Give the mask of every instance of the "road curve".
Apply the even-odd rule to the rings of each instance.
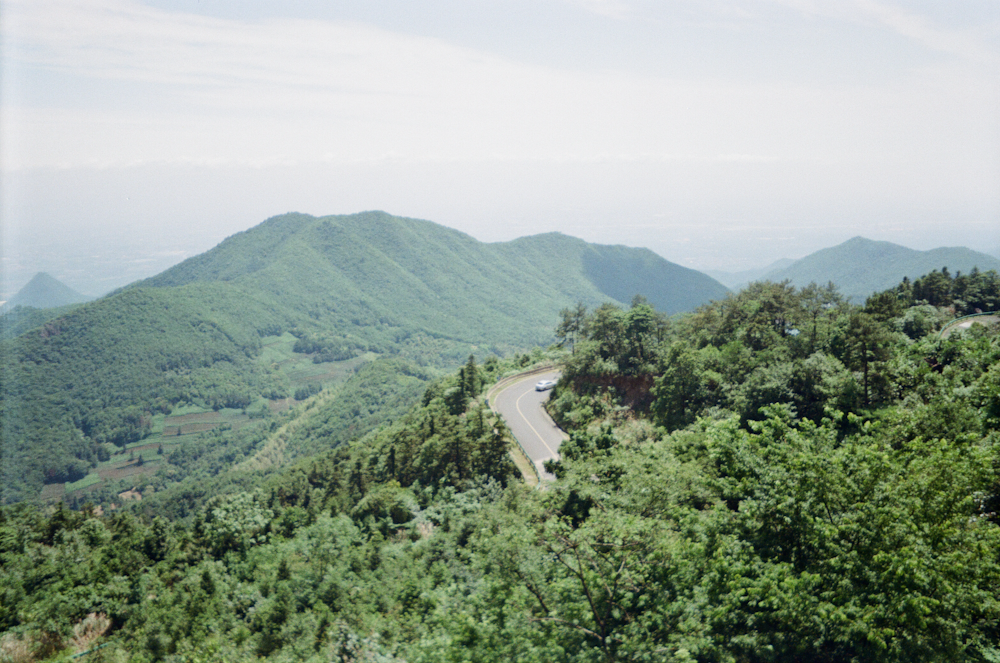
[[[556,477],[545,471],[543,465],[546,460],[559,458],[558,451],[560,444],[569,437],[556,426],[542,406],[549,397],[552,391],[535,392],[534,385],[541,380],[557,380],[560,374],[558,370],[544,373],[536,373],[527,375],[506,385],[492,396],[490,400],[492,408],[501,415],[509,428],[538,470],[539,475],[544,480],[551,480]]]
[[[1000,316],[994,315],[977,315],[975,316],[969,316],[959,322],[951,323],[945,326],[941,333],[941,339],[946,338],[954,331],[959,329],[966,330],[970,328],[974,324],[988,325],[1000,323]]]

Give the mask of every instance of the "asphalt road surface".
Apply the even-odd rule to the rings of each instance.
[[[543,407],[543,403],[550,397],[551,390],[539,392],[534,389],[536,383],[543,380],[557,380],[560,374],[557,370],[545,373],[529,375],[506,386],[492,397],[492,408],[502,416],[508,427],[527,453],[530,459],[535,465],[543,479],[551,480],[555,477],[545,471],[543,465],[546,460],[559,458],[558,451],[560,445],[568,436],[556,426]]]

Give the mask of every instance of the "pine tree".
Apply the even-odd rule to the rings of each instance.
[[[479,373],[474,356],[470,354],[467,363],[461,371],[461,388],[466,399],[473,399],[478,395],[480,387],[480,378]]]

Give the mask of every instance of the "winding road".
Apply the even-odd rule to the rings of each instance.
[[[556,478],[543,468],[546,460],[559,458],[558,451],[560,445],[568,436],[556,426],[542,406],[549,397],[552,391],[535,391],[534,385],[541,380],[557,380],[560,374],[558,370],[541,373],[532,373],[521,376],[504,385],[491,395],[490,402],[493,409],[501,415],[509,428],[536,467],[539,475],[544,481]]]

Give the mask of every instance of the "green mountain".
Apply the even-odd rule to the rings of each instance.
[[[54,308],[88,301],[92,298],[77,292],[45,272],[39,272],[9,300],[0,307],[0,312],[10,310],[18,306],[30,307],[40,309]]]
[[[801,287],[813,282],[823,284],[833,281],[844,296],[854,301],[862,301],[873,293],[895,287],[905,276],[911,280],[946,266],[951,273],[968,272],[977,267],[981,271],[1000,270],[1000,259],[962,247],[939,248],[926,251],[913,250],[890,242],[868,240],[862,237],[856,237],[837,246],[815,252],[784,268],[769,272],[762,278],[773,281],[790,280],[793,284]]]
[[[274,217],[169,270],[73,310],[0,345],[0,462],[6,503],[32,497],[47,483],[50,497],[132,472],[179,471],[174,452],[211,433],[219,449],[254,439],[243,451],[252,455],[273,440],[263,431],[271,414],[320,391],[336,392],[324,439],[333,445],[364,432],[417,398],[426,379],[465,360],[469,354],[505,354],[550,342],[560,309],[581,301],[591,306],[609,300],[626,302],[639,293],[666,314],[689,309],[725,294],[724,286],[697,272],[674,265],[646,250],[592,245],[557,233],[490,245],[433,223],[370,212],[319,218],[297,213]],[[125,467],[122,452],[150,461]],[[219,468],[243,460],[220,453]]]
[[[532,277],[560,291],[581,293],[579,299],[586,301],[613,300],[628,304],[636,294],[641,294],[659,311],[670,314],[693,310],[704,303],[726,296],[726,287],[702,273],[667,261],[648,249],[592,244],[558,233],[547,233],[489,246],[498,251],[502,260],[516,267],[524,277]]]
[[[213,249],[132,287],[178,286],[196,282],[222,281],[252,283],[257,289],[295,298],[297,305],[336,298],[341,305],[414,321],[437,333],[477,335],[494,326],[498,315],[511,315],[523,321],[522,328],[540,327],[547,334],[553,306],[565,306],[566,296],[592,302],[612,299],[628,302],[635,294],[643,294],[658,310],[672,315],[725,295],[726,287],[698,272],[666,261],[647,249],[596,245],[557,233],[527,237],[504,243],[484,244],[465,234],[427,221],[393,217],[381,211],[317,219],[300,213],[276,217],[251,230],[235,235]],[[536,331],[506,330],[518,337],[537,338]],[[288,289],[289,278],[303,287]]]

